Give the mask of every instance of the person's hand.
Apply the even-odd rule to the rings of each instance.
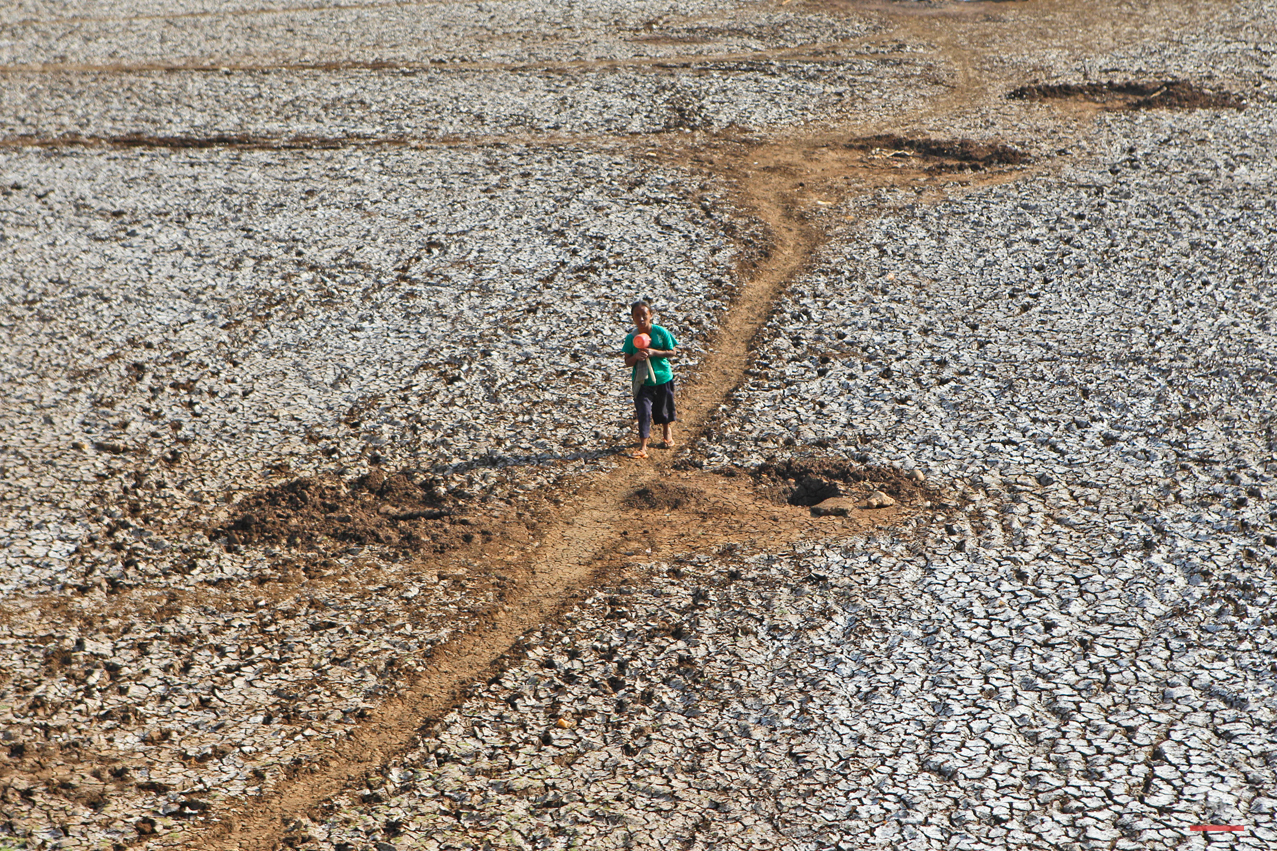
[[[648,359],[650,350],[646,349],[637,350],[635,357],[640,361],[644,361]]]

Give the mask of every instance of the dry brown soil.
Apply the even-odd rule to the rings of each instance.
[[[248,802],[209,825],[199,847],[233,849],[277,848],[287,821],[312,810],[411,745],[416,734],[456,705],[469,685],[488,677],[517,654],[520,635],[558,617],[592,588],[620,580],[632,566],[685,553],[714,552],[726,547],[770,552],[809,537],[851,537],[900,519],[942,496],[894,470],[868,467],[842,459],[812,459],[801,469],[704,472],[679,461],[713,421],[717,410],[744,376],[750,346],[787,282],[800,272],[823,236],[813,217],[818,201],[834,203],[848,188],[907,180],[941,188],[956,180],[990,180],[1009,179],[1005,166],[969,162],[957,153],[930,154],[891,145],[885,148],[831,138],[753,143],[717,136],[692,141],[664,139],[658,154],[685,168],[703,169],[735,189],[737,202],[764,225],[765,243],[746,252],[734,303],[723,319],[696,374],[679,388],[682,408],[675,450],[652,449],[648,460],[626,460],[610,472],[570,484],[562,504],[544,501],[521,517],[479,518],[472,507],[433,504],[410,477],[392,474],[383,481],[293,482],[249,498],[212,530],[245,543],[292,541],[294,547],[322,546],[325,539],[365,541],[429,553],[430,568],[446,574],[450,561],[472,564],[478,556],[500,580],[502,606],[481,614],[470,631],[436,649],[425,671],[380,705],[348,738],[281,784],[272,795]],[[861,506],[846,517],[814,517],[809,507],[786,501],[806,472],[842,483],[843,491]],[[884,490],[898,501],[888,509],[869,509],[863,501],[874,490]],[[907,164],[889,154],[906,150]]]
[[[1007,94],[1053,102],[1057,127],[1082,135],[1097,109],[1239,105],[1185,81],[1113,81],[1069,88],[1036,85],[1032,68],[1009,69],[994,60],[1002,44],[1041,45],[1086,56],[1135,39],[1156,38],[1209,9],[1210,4],[1145,4],[1112,11],[1068,0],[1029,3],[875,4],[827,0],[810,4],[832,13],[870,11],[889,25],[879,42],[931,45],[954,79],[949,95],[885,124],[810,127],[773,133],[677,133],[639,139],[574,140],[652,158],[706,177],[727,191],[752,237],[745,243],[734,302],[709,342],[707,357],[680,388],[682,416],[675,450],[654,450],[649,461],[625,461],[606,473],[568,483],[561,500],[545,500],[521,515],[494,515],[431,498],[429,483],[402,471],[379,471],[358,480],[293,481],[251,497],[207,525],[230,546],[281,544],[302,564],[334,543],[377,543],[446,573],[449,563],[482,560],[501,591],[501,604],[480,614],[476,627],[438,647],[423,673],[405,682],[343,740],[261,798],[243,801],[235,812],[214,813],[202,830],[179,837],[180,848],[277,849],[289,819],[306,814],[410,746],[415,736],[458,704],[466,689],[518,655],[519,637],[535,626],[555,620],[592,588],[621,579],[636,564],[732,546],[771,551],[807,537],[853,537],[947,499],[939,488],[916,483],[896,471],[863,467],[847,459],[812,459],[808,469],[703,472],[686,462],[749,366],[751,347],[786,285],[804,270],[836,221],[831,211],[840,200],[885,186],[912,187],[923,201],[1053,168],[996,139],[974,142],[953,133],[933,135],[928,128],[972,126],[1007,109]],[[786,499],[804,473],[838,481],[856,501],[874,489],[885,489],[899,501],[892,509],[856,509],[846,518],[821,517]],[[0,144],[178,145],[181,139],[0,139]],[[286,147],[326,146],[326,140],[226,139],[197,143]],[[300,570],[282,575],[274,594],[315,577]],[[825,46],[824,56],[866,44]],[[401,140],[345,140],[341,144],[382,144]],[[559,144],[563,139],[524,138],[523,143]],[[164,847],[174,840],[155,836],[150,847]],[[777,59],[804,54],[777,50]],[[688,56],[687,65],[710,60]]]
[[[859,497],[882,487],[900,500],[895,507],[877,510],[862,507],[845,518],[814,517],[808,508],[785,502],[803,471],[741,471],[736,475],[700,472],[676,462],[681,452],[654,450],[650,461],[628,461],[610,472],[576,485],[573,497],[561,505],[544,504],[516,529],[490,525],[480,546],[507,545],[496,560],[497,571],[515,583],[505,589],[505,604],[470,632],[437,649],[428,670],[382,706],[347,741],[278,788],[270,797],[245,803],[240,811],[210,825],[199,846],[222,849],[277,848],[289,819],[309,812],[409,746],[417,731],[437,721],[463,698],[467,686],[487,677],[519,655],[519,637],[538,624],[557,619],[592,588],[620,580],[633,565],[682,553],[719,551],[723,548],[778,549],[806,537],[850,538],[918,511],[928,500],[943,506],[947,496],[932,486],[920,486],[890,470],[865,469],[865,481],[846,489]],[[831,226],[825,210],[850,196],[884,186],[911,186],[925,202],[965,188],[1018,179],[1053,163],[1032,163],[1024,153],[1005,143],[926,135],[933,116],[916,115],[890,127],[830,127],[744,137],[731,134],[674,134],[625,144],[637,155],[655,156],[673,166],[706,175],[729,190],[739,213],[761,227],[744,246],[734,304],[724,316],[693,379],[683,384],[679,444],[692,447],[721,414],[717,409],[743,380],[751,346],[787,283],[803,271]],[[1056,119],[1081,134],[1097,109],[1190,108],[1240,104],[1231,93],[1205,90],[1187,81],[1125,81],[1074,92],[1024,88],[1024,79],[988,79],[981,74],[980,50],[994,49],[999,37],[1058,37],[1051,24],[1065,18],[1076,24],[1077,3],[1045,3],[1032,9],[973,3],[912,9],[883,5],[880,12],[894,22],[893,38],[938,44],[960,76],[951,98],[932,106],[939,115],[977,114],[1016,91],[1020,97],[1050,99],[1063,105]],[[834,480],[830,467],[848,469],[845,459],[813,459],[810,470]],[[1095,42],[1116,37],[1089,9]],[[1125,21],[1131,37],[1154,22],[1137,15]],[[470,551],[453,537],[445,549],[454,556]],[[992,34],[986,17],[995,13],[1004,19]]]

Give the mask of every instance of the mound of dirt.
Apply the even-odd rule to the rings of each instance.
[[[775,495],[791,505],[811,506],[831,498],[875,491],[881,491],[904,505],[914,501],[924,486],[908,472],[891,467],[863,464],[848,459],[824,457],[808,457],[783,460],[764,464],[748,472]]]
[[[431,548],[440,553],[460,542],[470,543],[475,533],[462,527],[470,526],[470,520],[457,516],[457,507],[445,505],[431,490],[432,482],[416,482],[409,473],[399,472],[388,475],[377,469],[368,474],[348,481],[322,478],[299,478],[245,497],[234,506],[229,520],[208,530],[210,539],[225,539],[226,545],[285,544],[293,548],[320,549],[325,540],[350,545],[376,544],[411,551]]]
[[[787,500],[789,504],[800,506],[814,506],[828,499],[844,496],[843,488],[836,482],[814,475],[806,475],[797,481],[797,485]]]
[[[677,510],[686,507],[692,507],[701,502],[701,494],[694,489],[680,484],[659,481],[635,490],[625,497],[623,503],[626,507],[641,510]]]
[[[845,144],[847,148],[855,150],[885,150],[935,161],[933,168],[946,169],[962,168],[979,169],[997,165],[1017,165],[1029,162],[1029,155],[1012,147],[999,143],[983,143],[968,139],[914,139],[892,134],[882,134],[850,140]]]
[[[1006,95],[1008,99],[1036,101],[1068,99],[1110,104],[1119,109],[1132,110],[1159,108],[1183,109],[1226,108],[1242,110],[1246,101],[1236,94],[1225,90],[1210,91],[1188,80],[1170,79],[1151,81],[1110,81],[1075,84],[1048,84],[1034,83],[1017,88]]]

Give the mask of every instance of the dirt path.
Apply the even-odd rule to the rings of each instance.
[[[467,687],[498,667],[530,629],[557,617],[601,578],[669,552],[699,550],[742,538],[776,546],[804,535],[852,534],[869,526],[899,519],[901,511],[852,518],[838,526],[816,524],[805,510],[780,507],[742,482],[727,482],[672,467],[678,453],[656,453],[648,463],[625,462],[586,485],[570,504],[565,504],[528,552],[516,585],[494,618],[437,648],[426,671],[386,701],[344,739],[261,798],[249,800],[202,828],[156,838],[149,846],[218,849],[272,849],[278,847],[289,821],[312,811],[409,746],[418,732],[458,705]],[[755,340],[785,288],[816,257],[831,222],[822,218],[842,199],[886,185],[913,187],[924,197],[936,197],[955,186],[1017,179],[1027,173],[1023,167],[1003,166],[964,170],[972,164],[908,152],[904,157],[847,142],[866,127],[792,131],[768,140],[733,138],[726,135],[677,135],[635,142],[676,167],[703,172],[729,190],[740,213],[760,222],[766,243],[747,247],[734,302],[708,343],[707,354],[694,376],[685,376],[680,391],[682,445],[692,445],[712,426],[722,405],[743,381]],[[955,78],[951,95],[930,106],[926,114],[903,116],[896,128],[875,128],[876,133],[922,125],[940,112],[970,114],[989,107],[1012,80],[994,79],[978,59],[996,48],[996,40],[985,31],[983,43],[967,37],[961,26],[989,8],[985,3],[947,15],[902,13],[901,33],[937,46]],[[672,529],[637,560],[630,533],[646,521],[628,502],[636,489],[676,481],[698,495],[701,505],[716,503],[714,512],[691,507],[663,526]],[[1032,37],[1052,39],[1053,22],[1075,15],[1092,20],[1072,2],[1044,3]],[[1013,10],[1003,31],[1007,34],[1030,15]],[[1089,112],[1063,117],[1078,129]]]
[[[482,678],[530,629],[555,617],[600,573],[625,564],[619,552],[630,545],[625,536],[639,519],[624,504],[635,490],[667,480],[677,453],[654,451],[649,462],[626,461],[590,484],[535,545],[530,565],[495,620],[436,649],[434,663],[406,689],[384,703],[340,745],[313,760],[305,772],[292,776],[267,798],[251,801],[197,838],[189,835],[176,837],[178,847],[225,849],[268,849],[276,847],[289,818],[304,814],[411,744],[418,730],[441,717],[458,703],[466,686]],[[820,236],[767,181],[756,183],[764,191],[754,197],[746,187],[742,193],[767,228],[771,243],[752,275],[743,276],[734,304],[725,316],[694,379],[680,387],[682,411],[678,437],[683,446],[694,444],[701,437],[711,415],[743,378],[750,343],[766,320],[779,293],[806,261]],[[728,516],[741,520],[767,518],[748,531],[773,541],[793,539],[811,519],[805,510],[783,510],[756,494],[751,496],[737,486],[736,503]],[[666,547],[704,546],[718,540],[738,539],[745,530],[716,511],[710,521],[718,532],[710,534],[697,523],[664,524],[684,531]],[[899,515],[889,511],[874,522],[885,522]],[[169,843],[158,839],[152,847],[164,847]],[[681,473],[683,480],[697,474]]]
[[[212,849],[269,849],[277,847],[288,820],[306,814],[409,746],[419,730],[441,718],[463,698],[466,687],[492,673],[527,631],[558,616],[601,577],[617,575],[636,561],[649,561],[665,553],[701,551],[730,542],[771,549],[806,535],[848,535],[898,520],[907,508],[859,514],[840,522],[815,521],[806,508],[780,505],[745,482],[673,468],[680,453],[655,451],[648,462],[625,461],[587,485],[528,550],[527,564],[499,612],[478,629],[436,648],[431,665],[400,693],[386,701],[341,743],[317,757],[264,798],[248,801],[197,836],[187,835],[155,840],[151,847],[198,847]],[[660,154],[681,167],[705,168],[729,187],[741,212],[763,224],[765,243],[747,248],[735,300],[709,342],[707,354],[694,375],[680,387],[682,411],[678,435],[682,447],[694,445],[716,419],[722,405],[743,380],[754,341],[788,283],[801,273],[824,239],[817,212],[849,190],[902,181],[944,184],[956,176],[885,162],[874,151],[850,147],[828,138],[803,138],[760,144],[713,137],[688,144],[672,136]],[[657,524],[664,532],[646,528],[647,520],[628,503],[637,489],[663,487],[672,481],[692,494],[692,507]],[[1017,172],[1003,169],[985,179],[1012,179]],[[632,559],[641,534],[643,558]]]
[[[701,550],[728,541],[750,540],[761,546],[780,546],[804,534],[849,534],[899,519],[901,511],[862,515],[836,527],[814,527],[808,510],[783,508],[744,487],[706,481],[713,477],[671,470],[679,453],[654,452],[649,463],[626,461],[586,486],[573,504],[564,507],[529,554],[529,563],[498,615],[477,630],[437,647],[431,666],[402,691],[384,703],[343,741],[261,799],[250,800],[197,835],[187,834],[154,840],[151,847],[263,850],[277,848],[289,820],[306,814],[410,746],[418,731],[441,718],[462,700],[466,687],[490,674],[529,630],[558,616],[598,579],[634,562],[624,554],[633,545],[625,536],[642,519],[624,505],[635,489],[689,476],[700,491],[731,492],[732,508],[689,517],[677,525],[683,532],[662,544],[668,552]],[[766,237],[763,245],[747,246],[734,301],[707,345],[707,354],[692,378],[680,385],[681,424],[677,435],[683,447],[694,445],[715,420],[721,406],[743,381],[753,343],[785,288],[808,265],[824,239],[819,213],[850,193],[901,182],[939,187],[971,176],[927,171],[924,162],[903,166],[872,151],[847,147],[845,134],[802,135],[761,143],[714,136],[685,140],[677,135],[661,141],[658,156],[677,167],[702,170],[729,189],[740,213],[761,223]],[[1012,180],[1019,172],[1003,169],[984,175],[983,180]]]

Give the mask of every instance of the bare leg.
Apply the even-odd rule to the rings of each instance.
[[[671,448],[675,445],[671,423],[662,424],[663,442],[666,449]]]
[[[647,451],[651,426],[651,402],[650,397],[636,392],[635,400],[637,425],[639,434],[639,441],[637,450],[633,453],[632,457],[639,458],[648,458]]]

